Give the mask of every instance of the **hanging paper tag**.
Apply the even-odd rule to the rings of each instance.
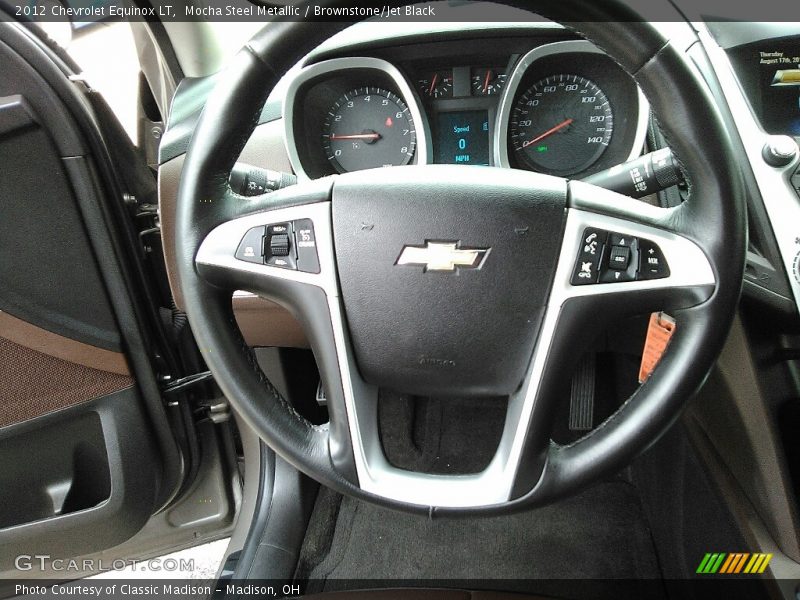
[[[676,321],[664,312],[653,312],[650,317],[642,358],[639,374],[639,383],[643,383],[651,374],[659,362],[665,351],[676,328]]]

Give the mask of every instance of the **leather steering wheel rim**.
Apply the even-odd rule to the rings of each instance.
[[[280,77],[319,44],[350,24],[338,23],[279,22],[268,25],[247,44],[222,75],[199,120],[185,160],[178,196],[175,249],[180,285],[189,319],[203,356],[227,398],[267,444],[298,469],[340,493],[412,511],[446,514],[510,511],[551,502],[623,467],[665,432],[706,377],[723,346],[738,303],[744,267],[746,244],[746,197],[732,142],[706,85],[685,54],[622,2],[600,2],[590,5],[576,0],[539,2],[535,12],[566,25],[602,49],[634,77],[647,97],[675,154],[681,161],[691,181],[689,199],[680,208],[636,216],[655,229],[678,231],[702,251],[712,269],[714,283],[701,298],[695,292],[674,309],[680,325],[667,353],[651,377],[615,414],[586,437],[569,446],[526,446],[516,472],[513,492],[506,501],[478,506],[440,507],[390,498],[365,490],[353,468],[347,413],[332,406],[330,426],[314,426],[300,416],[264,377],[238,331],[231,307],[231,290],[219,285],[197,266],[198,250],[214,228],[243,215],[302,205],[309,199],[296,193],[275,193],[253,198],[238,197],[228,186],[228,175],[257,122],[263,104]],[[595,190],[572,186],[569,208],[630,218],[631,205]],[[331,329],[323,316],[297,306],[297,297],[274,289],[271,296],[280,300],[308,327]],[[535,407],[528,436],[542,438],[553,407]],[[564,306],[558,322],[572,335],[580,335],[580,329],[570,330],[571,314],[584,310],[580,297]],[[310,195],[329,193],[332,183],[326,180],[310,184]],[[307,302],[323,302],[324,290],[311,290]],[[512,0],[501,3],[531,10],[527,1]],[[584,15],[584,23],[569,23],[570,16]],[[318,362],[327,360],[315,351]]]

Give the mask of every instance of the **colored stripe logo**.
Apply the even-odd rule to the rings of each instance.
[[[696,571],[697,574],[760,574],[764,573],[773,556],[773,553],[706,553]]]

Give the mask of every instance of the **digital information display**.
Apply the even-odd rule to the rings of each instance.
[[[760,72],[762,122],[768,133],[800,136],[800,48],[796,47],[765,48],[758,53]]]
[[[437,113],[435,128],[435,164],[490,165],[489,140],[489,122],[487,110],[468,110],[470,111],[443,112]]]

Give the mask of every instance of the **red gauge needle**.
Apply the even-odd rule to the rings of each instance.
[[[525,148],[539,141],[560,130],[574,122],[574,118],[569,118],[549,129],[531,140],[527,141],[522,144],[522,147]]]
[[[438,79],[438,73],[435,73],[431,81],[430,87],[428,93],[429,96],[434,94],[433,93]]]
[[[378,133],[365,133],[363,134],[331,134],[330,137],[331,140],[346,140],[351,139],[358,140],[356,139],[365,140],[377,140],[381,138],[381,135]]]
[[[483,89],[483,93],[486,94],[488,90],[488,87],[492,71],[491,70],[487,70],[484,82]]]

